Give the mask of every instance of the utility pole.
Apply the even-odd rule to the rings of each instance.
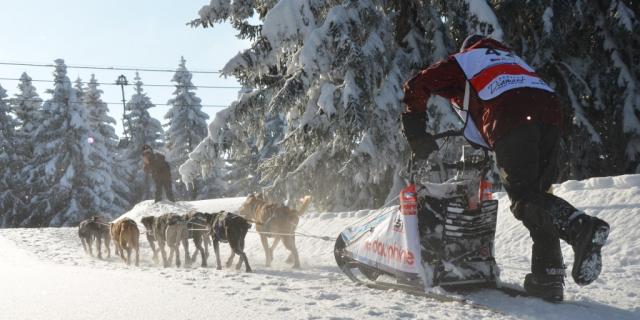
[[[116,80],[116,84],[121,86],[122,95],[123,113],[122,122],[125,139],[127,139],[127,132],[125,126],[125,119],[126,103],[124,91],[124,85],[128,85],[128,81],[124,75],[120,75]]]

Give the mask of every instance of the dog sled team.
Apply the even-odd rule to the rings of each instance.
[[[145,230],[142,234],[137,223],[129,218],[123,218],[114,222],[108,222],[99,217],[95,216],[83,221],[79,225],[78,233],[84,250],[93,257],[93,248],[94,241],[98,258],[102,259],[102,245],[106,248],[107,257],[110,257],[110,242],[113,241],[116,254],[127,264],[139,265],[139,243],[141,234],[145,235],[151,249],[154,262],[159,263],[161,257],[163,266],[168,267],[175,261],[175,267],[182,266],[180,246],[183,250],[185,266],[192,265],[199,252],[201,259],[201,266],[206,268],[209,255],[208,245],[212,244],[215,253],[217,269],[221,269],[219,242],[228,242],[232,252],[226,263],[227,269],[232,265],[235,255],[240,256],[235,268],[239,270],[244,262],[246,272],[251,272],[251,268],[244,250],[246,234],[254,222],[265,253],[267,267],[272,263],[274,250],[281,241],[290,254],[286,262],[291,262],[294,268],[300,268],[299,256],[295,243],[295,230],[300,218],[306,211],[312,198],[308,196],[302,198],[298,208],[293,208],[266,200],[263,194],[254,194],[249,196],[240,208],[238,214],[222,211],[215,213],[207,213],[192,211],[183,215],[168,213],[158,216],[146,216],[141,218],[141,223]],[[189,253],[189,239],[191,239],[196,249],[191,256]],[[270,246],[268,238],[274,238]]]

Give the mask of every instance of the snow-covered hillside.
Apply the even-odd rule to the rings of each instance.
[[[555,186],[554,192],[591,214],[607,220],[612,228],[608,244],[603,248],[604,270],[599,279],[588,287],[577,287],[568,277],[565,296],[567,303],[557,305],[530,298],[512,298],[497,292],[487,291],[471,294],[470,299],[493,310],[453,302],[442,303],[393,291],[381,291],[358,286],[348,280],[336,267],[333,256],[333,242],[311,237],[298,237],[297,242],[302,264],[302,270],[293,270],[284,261],[288,252],[281,246],[276,249],[274,265],[266,269],[264,254],[256,234],[251,230],[246,240],[248,258],[255,272],[247,273],[231,269],[199,268],[162,268],[153,263],[147,240],[141,237],[141,267],[127,266],[113,256],[103,261],[86,255],[83,251],[75,228],[19,229],[0,229],[0,319],[374,319],[426,318],[475,319],[481,318],[502,319],[640,319],[640,205],[640,174],[568,182]],[[504,282],[520,285],[528,269],[531,242],[525,229],[508,211],[509,202],[504,194],[497,194],[500,204],[496,251]],[[138,220],[143,215],[170,212],[185,212],[194,208],[205,211],[237,210],[244,198],[233,198],[192,202],[162,203],[143,202],[124,215]],[[371,212],[365,210],[356,212],[332,213],[309,212],[300,222],[298,231],[304,234],[335,237],[347,224],[354,223]],[[570,248],[564,244],[565,262],[570,268],[573,256]],[[223,259],[228,255],[228,248],[222,244]]]

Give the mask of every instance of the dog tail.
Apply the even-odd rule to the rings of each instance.
[[[306,195],[301,201],[302,202],[299,209],[297,210],[298,216],[302,216],[306,211],[311,201],[311,197],[310,195]]]

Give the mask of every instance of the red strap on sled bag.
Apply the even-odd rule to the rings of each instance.
[[[415,184],[411,184],[401,190],[399,198],[400,198],[400,210],[403,215],[417,215],[417,197],[416,188]]]
[[[480,183],[479,188],[480,202],[481,202],[489,200],[493,200],[492,191],[492,187],[493,187],[492,183],[487,180],[481,180]]]

